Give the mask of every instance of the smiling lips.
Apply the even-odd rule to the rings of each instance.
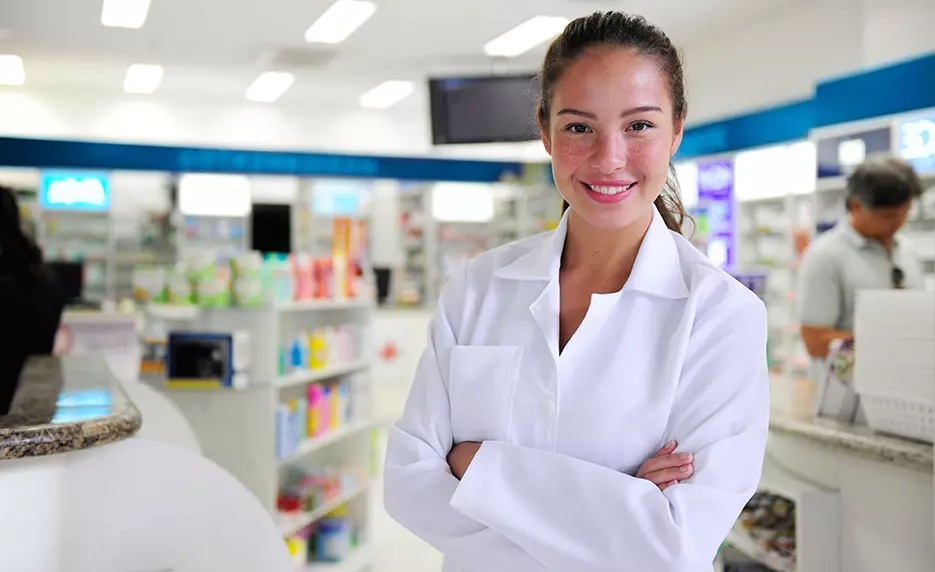
[[[632,192],[633,188],[637,186],[637,181],[630,182],[620,181],[600,181],[589,184],[582,182],[582,185],[586,188],[588,196],[597,202],[604,203],[613,203],[621,201],[628,197]]]

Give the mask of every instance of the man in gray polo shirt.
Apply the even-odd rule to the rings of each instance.
[[[806,251],[801,267],[798,288],[798,310],[802,337],[808,353],[814,358],[826,358],[833,340],[852,337],[857,289],[923,288],[923,273],[921,265],[910,244],[896,234],[905,223],[912,203],[922,192],[921,181],[908,163],[893,157],[869,158],[851,174],[847,181],[847,218],[839,222],[834,228],[819,236]]]

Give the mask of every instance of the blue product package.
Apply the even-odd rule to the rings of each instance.
[[[276,411],[275,422],[276,444],[276,450],[277,458],[281,460],[287,456],[291,451],[288,447],[289,419],[289,412],[288,407],[284,405],[280,405]]]

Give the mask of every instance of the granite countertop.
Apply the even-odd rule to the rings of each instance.
[[[929,473],[933,473],[933,444],[875,433],[867,425],[853,425],[830,419],[818,418],[805,414],[796,414],[773,411],[771,414],[770,427],[771,432],[786,434],[811,440],[818,444],[838,451]]]
[[[94,357],[31,358],[24,369],[7,415],[0,415],[0,460],[42,456],[80,450],[115,442],[132,436],[141,426],[141,415],[129,399],[103,359]]]

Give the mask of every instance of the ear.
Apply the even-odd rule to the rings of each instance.
[[[678,150],[683,139],[685,118],[676,119],[674,126],[674,135],[672,144],[670,150],[670,157],[674,157]]]
[[[540,127],[540,136],[545,150],[551,157],[552,153],[552,146],[550,137],[546,129]]]

